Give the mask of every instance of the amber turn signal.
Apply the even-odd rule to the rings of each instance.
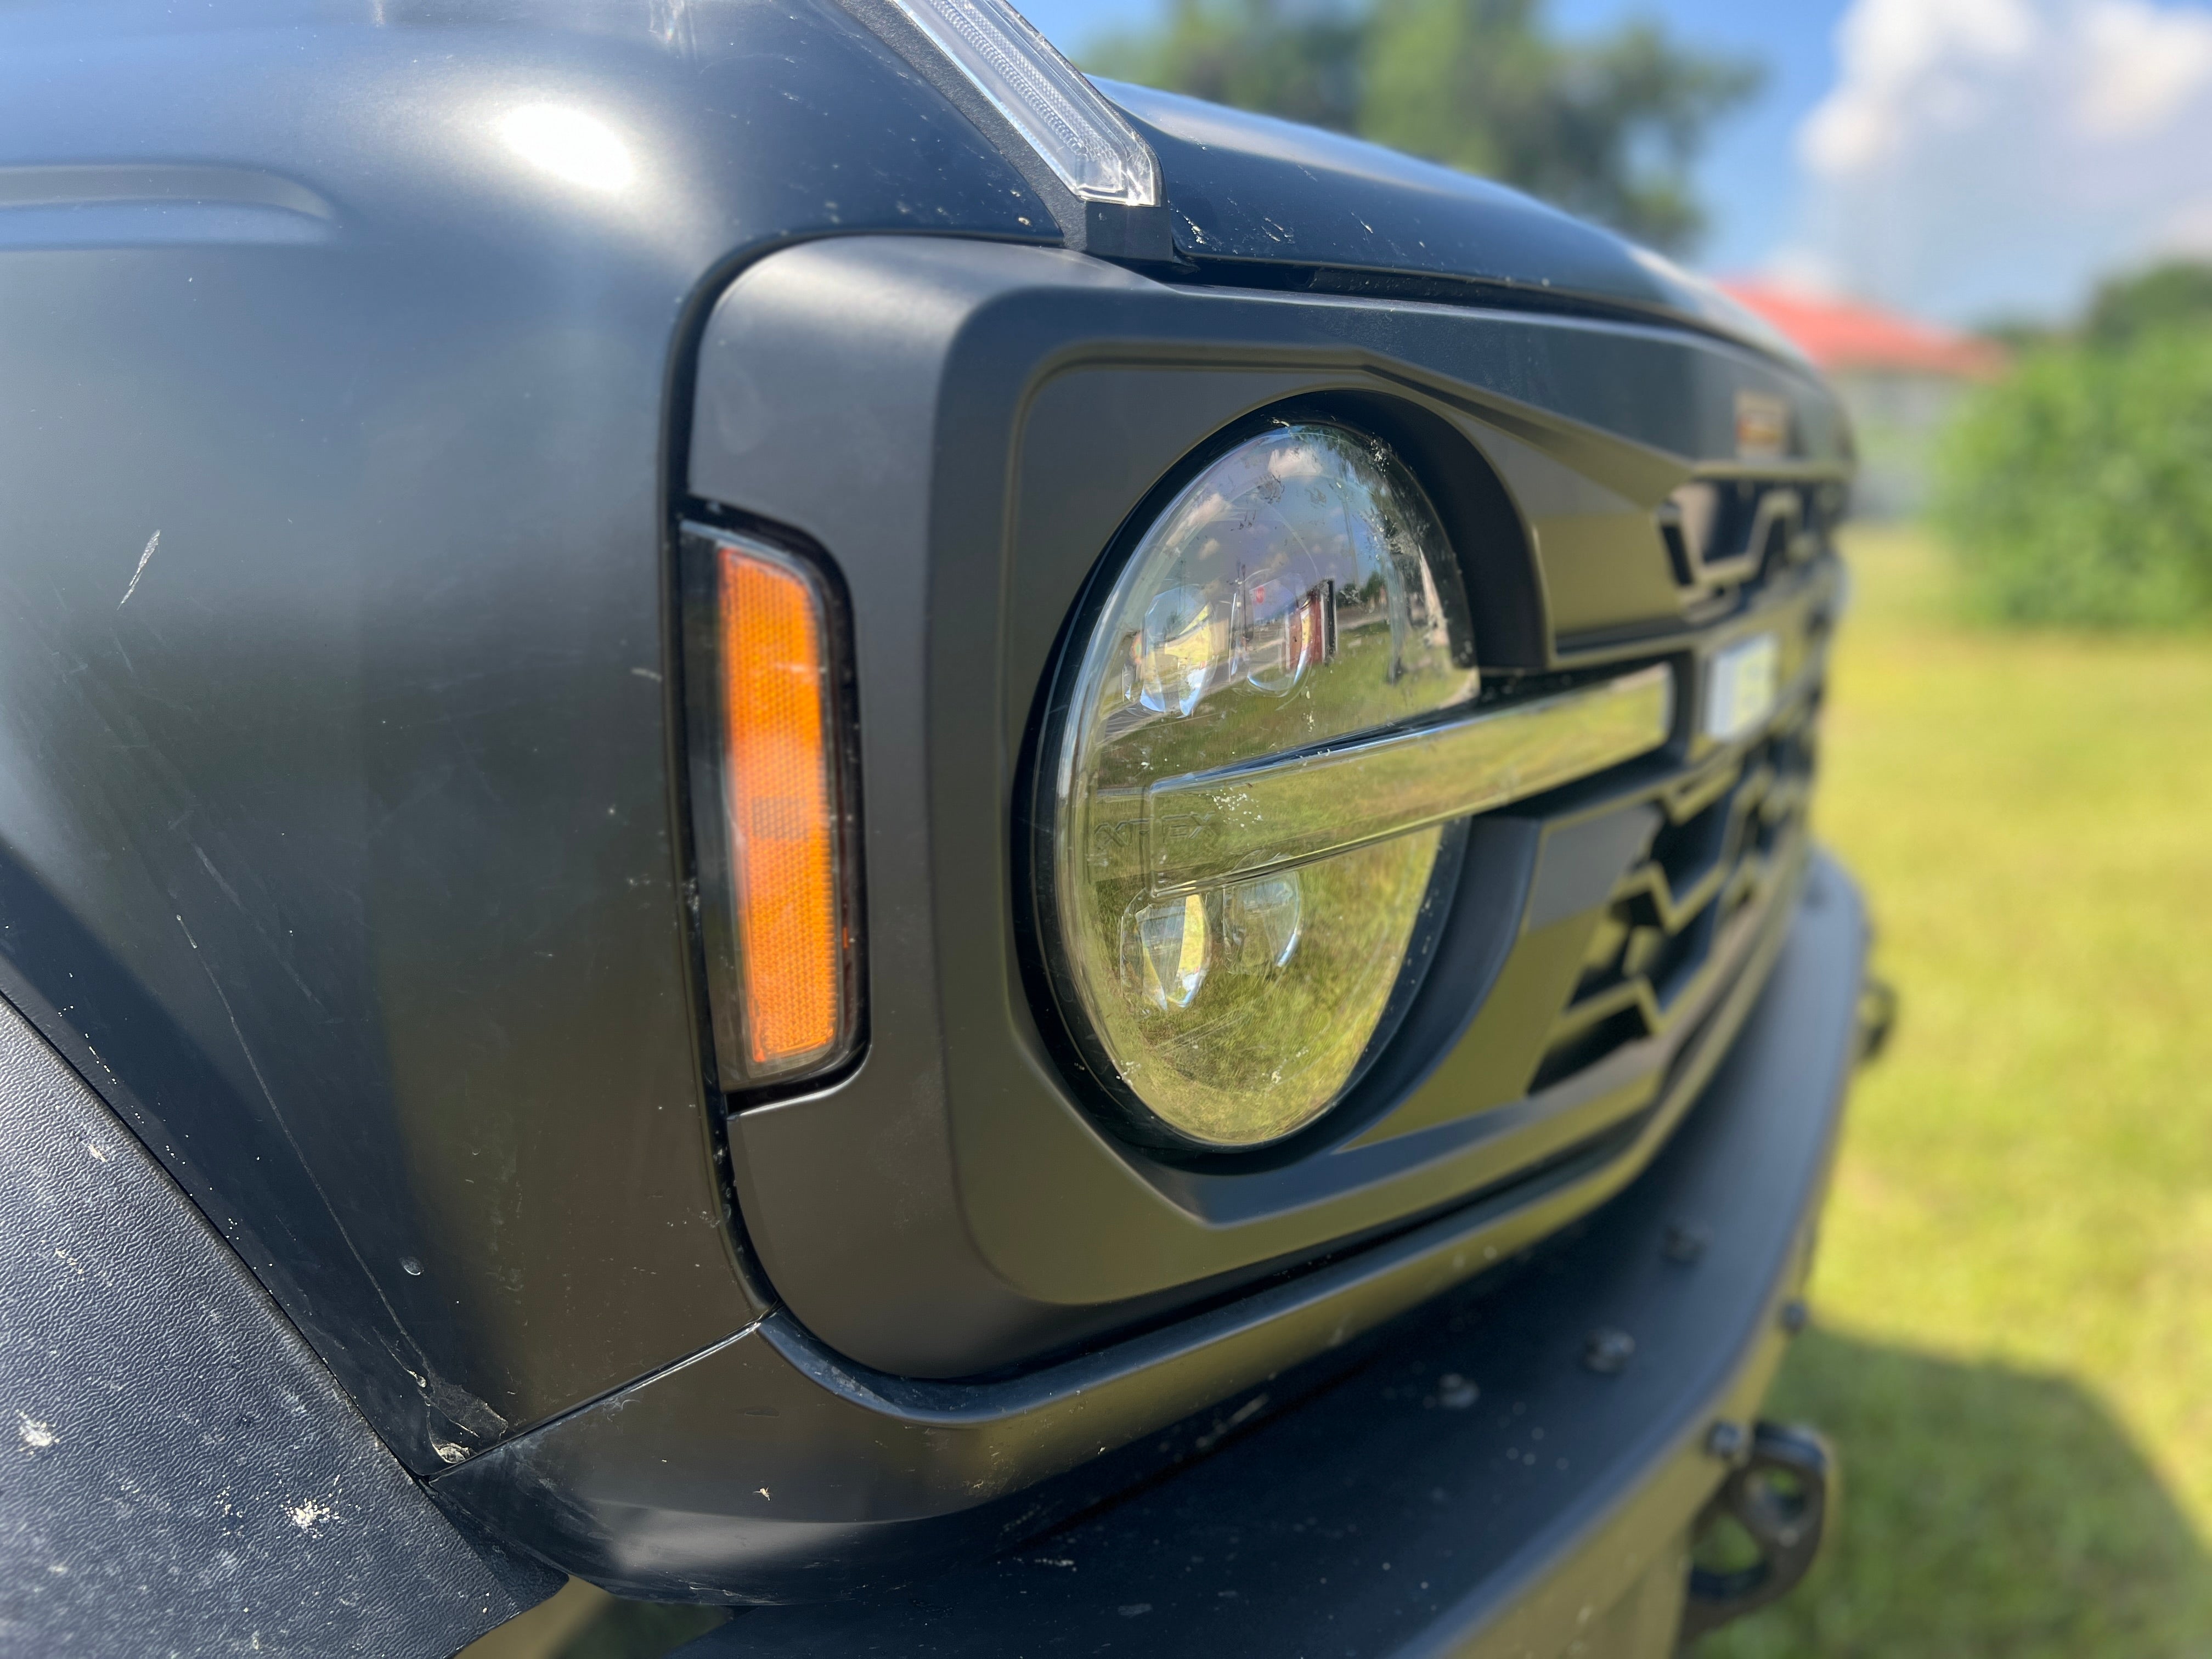
[[[780,1080],[833,1064],[849,1050],[854,1022],[848,844],[832,618],[822,580],[811,567],[773,550],[720,533],[696,538],[711,552],[718,754],[711,757],[721,817],[720,858],[702,862],[720,865],[729,927],[716,1023],[726,1084]]]

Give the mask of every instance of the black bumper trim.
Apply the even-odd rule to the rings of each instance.
[[[1705,1446],[1715,1420],[1751,1421],[1786,1341],[1781,1312],[1802,1280],[1856,1042],[1867,931],[1857,895],[1841,869],[1820,859],[1762,1002],[1705,1097],[1647,1174],[1563,1244],[1499,1290],[1465,1291],[1414,1316],[1370,1363],[1315,1399],[1254,1425],[1194,1466],[1024,1548],[866,1601],[758,1609],[684,1650],[689,1659],[1084,1654],[1136,1650],[1150,1654],[1553,1655],[1582,1640],[1594,1651],[1666,1652],[1679,1616],[1687,1530],[1729,1470]],[[1636,1342],[1626,1368],[1607,1376],[1584,1363],[1590,1332],[1625,1330]],[[1710,1240],[1692,1262],[1668,1248],[1669,1230],[1688,1224]]]

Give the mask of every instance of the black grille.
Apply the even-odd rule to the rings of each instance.
[[[1753,479],[1697,480],[1677,488],[1655,514],[1687,614],[1698,621],[1724,612],[1755,592],[1782,569],[1809,561],[1828,548],[1845,502],[1842,486]]]
[[[1801,840],[1816,759],[1817,705],[1807,699],[1784,713],[1763,740],[1676,783],[1653,800],[1655,830],[1644,856],[1622,879],[1589,944],[1576,987],[1553,1027],[1532,1087],[1538,1091],[1565,1079],[1629,1043],[1666,1030],[1711,970],[1727,957],[1735,931],[1755,923]]]

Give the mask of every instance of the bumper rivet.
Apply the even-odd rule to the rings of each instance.
[[[1586,1368],[1600,1375],[1614,1375],[1623,1370],[1634,1353],[1637,1343],[1630,1334],[1616,1328],[1602,1328],[1591,1332],[1585,1340],[1582,1360]]]
[[[1711,1235],[1707,1228],[1693,1223],[1678,1222],[1667,1227],[1662,1244],[1662,1253],[1668,1261],[1686,1265],[1699,1261],[1708,1247]]]
[[[1732,1463],[1742,1455],[1747,1443],[1746,1431],[1742,1425],[1728,1419],[1720,1419],[1712,1424],[1705,1438],[1705,1449],[1712,1457]]]
[[[1784,1333],[1794,1337],[1804,1329],[1809,1320],[1809,1311],[1806,1302],[1802,1298],[1793,1297],[1783,1305],[1779,1316],[1779,1322]]]

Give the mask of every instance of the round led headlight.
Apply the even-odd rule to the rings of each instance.
[[[1269,427],[1206,465],[1145,531],[1096,614],[1057,736],[1049,867],[1055,978],[1088,1048],[1143,1126],[1167,1141],[1225,1150],[1269,1143],[1311,1123],[1344,1093],[1392,1002],[1436,868],[1442,832],[1433,826],[1319,858],[1313,808],[1269,817],[1265,795],[1212,789],[1211,781],[1468,701],[1479,689],[1462,586],[1439,520],[1419,483],[1383,444],[1334,422]],[[1224,813],[1237,819],[1234,836],[1209,838]]]

